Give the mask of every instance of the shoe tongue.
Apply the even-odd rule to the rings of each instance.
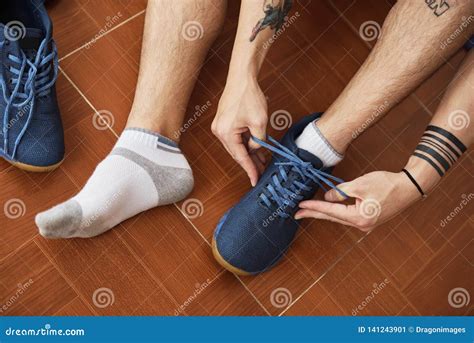
[[[22,50],[27,51],[37,51],[44,37],[42,30],[33,28],[27,28],[24,33],[23,37],[19,40],[19,45]]]
[[[304,161],[306,162],[310,162],[316,169],[320,169],[323,167],[323,163],[322,162],[318,157],[304,149],[297,148],[296,154]]]
[[[303,149],[298,148],[293,142],[286,142],[290,144],[286,146],[301,159],[305,162],[310,162],[314,168],[319,169],[323,169],[323,164],[321,160],[316,156],[309,152]],[[293,180],[300,180],[300,174],[296,172],[291,172],[288,179],[281,184],[287,187],[293,184]],[[276,156],[278,162],[287,162],[287,160],[280,156]]]

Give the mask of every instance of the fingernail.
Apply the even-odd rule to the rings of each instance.
[[[298,214],[296,214],[294,218],[296,219],[294,220],[298,220],[302,218],[302,216]]]

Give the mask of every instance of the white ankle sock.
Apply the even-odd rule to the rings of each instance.
[[[93,237],[102,233],[131,217],[141,212],[159,205],[166,205],[183,199],[189,194],[193,187],[193,177],[191,169],[186,159],[174,142],[158,134],[143,129],[129,128],[124,131],[111,152],[97,167],[82,190],[71,199],[36,216],[36,223],[41,234],[48,238]]]
[[[298,147],[307,151],[318,157],[323,163],[324,167],[331,167],[337,164],[343,159],[343,155],[339,154],[331,145],[326,139],[321,132],[317,126],[316,121],[314,121],[308,124],[300,135],[296,140],[296,144]]]

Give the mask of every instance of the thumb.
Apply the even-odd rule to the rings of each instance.
[[[356,198],[361,196],[361,188],[359,182],[359,178],[355,179],[355,180],[337,185],[338,189],[342,191],[350,197]],[[326,201],[336,202],[339,201],[344,201],[345,197],[339,192],[335,189],[332,189],[325,193],[324,197]]]
[[[249,127],[250,134],[254,137],[255,137],[263,141],[267,140],[266,139],[266,123],[263,125],[261,125]],[[249,149],[252,150],[256,150],[260,148],[260,146],[256,141],[251,138],[250,137],[248,144]]]

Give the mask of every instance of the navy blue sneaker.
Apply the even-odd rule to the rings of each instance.
[[[64,144],[63,129],[56,97],[55,83],[58,72],[57,50],[52,37],[52,24],[44,6],[43,0],[16,0],[14,1],[2,1],[0,7],[0,156],[17,167],[30,171],[49,171],[57,168],[64,158]]]
[[[338,189],[331,180],[338,183],[344,181],[329,174],[331,170],[323,167],[322,163],[318,157],[296,146],[295,140],[310,122],[320,117],[322,113],[317,113],[308,116],[290,128],[283,138],[280,144],[269,136],[268,140],[274,146],[254,138],[259,144],[273,152],[273,157],[266,170],[255,187],[251,190],[232,208],[222,217],[213,235],[212,250],[216,259],[224,268],[238,275],[252,275],[264,272],[276,264],[282,257],[292,242],[299,226],[299,222],[293,218],[301,201],[313,198],[318,188],[326,186]],[[342,194],[346,196],[342,191],[338,190]]]

